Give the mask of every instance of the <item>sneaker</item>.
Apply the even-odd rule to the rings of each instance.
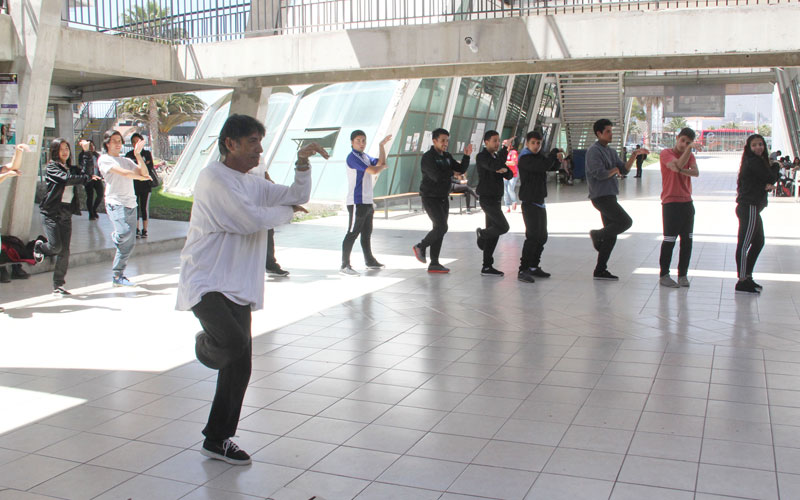
[[[30,278],[30,274],[25,271],[20,264],[12,264],[11,269],[11,279],[17,280],[18,279],[26,279]]]
[[[471,209],[466,209],[466,212],[464,212],[468,215],[471,215],[473,213]]]
[[[360,276],[360,273],[355,270],[350,266],[349,265],[343,267],[339,269],[339,274],[347,276]]]
[[[251,463],[251,457],[235,443],[229,439],[219,442],[215,442],[205,439],[200,452],[206,457],[226,462],[233,465],[247,465]]]
[[[516,211],[517,209],[517,204],[515,201],[512,206],[512,211]]]
[[[511,211],[510,205],[508,208],[507,206],[506,213],[510,213]]]
[[[442,274],[449,273],[450,270],[444,266],[440,264],[430,264],[428,268],[428,273],[437,273]]]
[[[484,276],[503,277],[504,273],[503,272],[496,269],[491,266],[486,266],[481,269],[481,275]]]
[[[599,230],[591,230],[589,233],[593,246],[596,251],[599,251],[602,240],[601,239]]]
[[[146,239],[148,236],[148,234],[146,230],[142,230],[141,233],[141,238]]]
[[[760,292],[763,290],[763,287],[752,279],[752,276],[747,276],[747,278],[746,279],[752,283],[756,289]]]
[[[533,275],[531,274],[530,270],[522,270],[518,272],[518,281],[524,282],[527,283],[534,283],[535,279]]]
[[[735,286],[735,293],[740,294],[759,294],[760,292],[756,287],[754,282],[750,279],[746,279],[737,282]]]
[[[376,260],[371,260],[373,261],[367,262],[365,264],[366,268],[370,270],[377,270],[385,268],[385,265],[381,263]]]
[[[142,238],[141,237],[141,233],[139,229],[137,227],[136,232],[136,239]]]
[[[68,296],[72,295],[70,292],[63,288],[63,286],[58,286],[60,287],[55,287],[53,290],[53,295],[60,296]]]
[[[118,276],[120,277],[115,277],[112,279],[112,283],[114,287],[129,287],[136,286],[135,283],[131,282],[127,277],[123,276]]]
[[[482,239],[481,232],[481,228],[476,228],[477,241],[477,245],[480,250],[484,250],[484,243]]]
[[[416,259],[423,264],[427,262],[426,257],[426,250],[418,245],[413,245],[412,250],[414,254]]]
[[[11,278],[9,272],[5,266],[1,266],[3,267],[0,267],[0,283],[7,283],[11,282]]]
[[[680,287],[690,287],[690,283],[687,276],[679,276],[678,279],[678,283]]]
[[[659,284],[664,287],[673,288],[679,288],[680,286],[677,282],[672,279],[669,275],[664,275],[659,278]]]
[[[609,271],[605,270],[600,272],[596,271],[593,274],[593,279],[596,280],[619,281],[618,277],[612,274]]]
[[[529,273],[535,277],[542,278],[548,278],[552,275],[551,274],[544,271],[539,267],[535,268],[531,268]]]
[[[44,255],[41,250],[41,247],[43,243],[42,240],[37,240],[34,245],[33,256],[36,263],[40,263],[44,260]]]
[[[284,277],[289,276],[290,272],[281,268],[278,264],[273,265],[275,266],[270,266],[266,268],[267,274],[270,276],[280,277]]]

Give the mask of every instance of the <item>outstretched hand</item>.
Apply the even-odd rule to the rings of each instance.
[[[29,152],[31,151],[30,147],[26,144],[22,143],[23,144],[17,144],[15,148],[16,151],[21,152]]]
[[[298,155],[297,155],[299,159],[307,159],[315,154],[319,153],[324,159],[328,159],[329,155],[325,149],[317,143],[315,142],[307,145],[298,151]]]
[[[473,151],[473,147],[471,143],[469,144],[467,144],[464,150],[464,155],[468,156],[472,156],[471,155]]]
[[[387,143],[391,141],[392,137],[392,135],[387,135],[379,144],[381,147],[386,145]]]
[[[139,156],[144,148],[145,144],[143,140],[139,140],[134,147],[134,155]]]

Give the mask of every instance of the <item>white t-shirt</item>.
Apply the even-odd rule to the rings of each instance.
[[[189,310],[200,301],[203,295],[210,292],[219,292],[238,305],[249,305],[254,311],[263,308],[267,235],[267,230],[291,221],[293,214],[292,206],[306,203],[310,197],[312,173],[296,171],[293,185],[287,186],[270,183],[262,175],[244,174],[230,168],[215,160],[200,172],[195,186],[194,199],[186,243],[182,251],[176,309]]]
[[[111,156],[107,154],[102,154],[98,160],[98,167],[103,175],[106,183],[105,194],[105,203],[108,205],[122,205],[127,208],[137,208],[137,203],[132,179],[111,172],[110,169],[116,166],[126,170],[134,171],[138,171],[138,166],[128,158]]]

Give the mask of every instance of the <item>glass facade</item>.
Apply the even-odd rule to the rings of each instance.
[[[548,151],[563,141],[553,136],[556,128],[554,123],[549,123],[548,120],[559,116],[558,90],[556,82],[550,82],[544,84],[541,100],[534,128],[541,129],[544,138],[543,145],[543,150]]]

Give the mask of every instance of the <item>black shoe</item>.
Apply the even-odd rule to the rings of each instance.
[[[366,268],[370,270],[377,270],[385,268],[385,265],[373,259],[374,260],[369,261],[365,263]]]
[[[137,227],[136,232],[136,236],[135,234],[136,239],[142,238],[141,237],[141,233],[139,229]]]
[[[247,465],[251,463],[251,459],[249,455],[231,440],[227,439],[221,442],[215,442],[205,439],[200,452],[205,456],[214,459],[221,460],[233,465]]]
[[[763,291],[763,287],[752,279],[752,277],[748,277],[747,280],[750,281],[757,290],[759,292]],[[12,279],[13,277],[13,271],[12,273]]]
[[[36,263],[40,263],[44,260],[44,255],[41,250],[41,245],[43,244],[42,240],[37,240],[34,245],[33,256]]]
[[[57,286],[59,287],[54,287],[53,291],[53,295],[60,296],[71,296],[72,294],[61,286]]]
[[[750,279],[745,279],[736,283],[735,288],[735,293],[748,294],[760,294],[759,290],[756,288],[755,283]]]
[[[20,264],[12,264],[11,269],[11,279],[28,279],[31,275],[25,271]]]
[[[268,266],[266,269],[268,276],[283,277],[289,276],[290,272],[281,268],[277,263],[273,266]]]
[[[599,251],[602,241],[599,230],[591,230],[589,233],[593,246],[596,251]]]
[[[11,282],[11,280],[9,272],[5,266],[1,266],[3,267],[0,267],[0,283],[7,283]]]
[[[426,257],[426,250],[418,245],[413,245],[412,250],[414,254],[416,259],[423,264],[427,262]]]
[[[543,278],[548,278],[552,275],[551,274],[544,271],[539,267],[535,268],[531,268],[530,272],[534,277]]]
[[[481,269],[481,276],[503,277],[504,273],[503,272],[496,269],[491,266],[486,266]]]
[[[148,237],[148,234],[146,230],[142,230],[141,233],[141,238],[145,239],[146,238]]]
[[[530,270],[522,270],[518,272],[518,281],[524,282],[527,283],[534,283],[535,279],[533,275],[531,274]]]
[[[618,277],[612,274],[606,270],[600,272],[596,271],[593,274],[593,279],[596,280],[619,281]]]
[[[433,273],[444,274],[449,273],[450,270],[444,266],[440,264],[430,264],[428,268],[428,273]]]
[[[476,228],[477,241],[477,245],[480,250],[483,250],[485,245],[484,244],[481,234],[481,228]]]

